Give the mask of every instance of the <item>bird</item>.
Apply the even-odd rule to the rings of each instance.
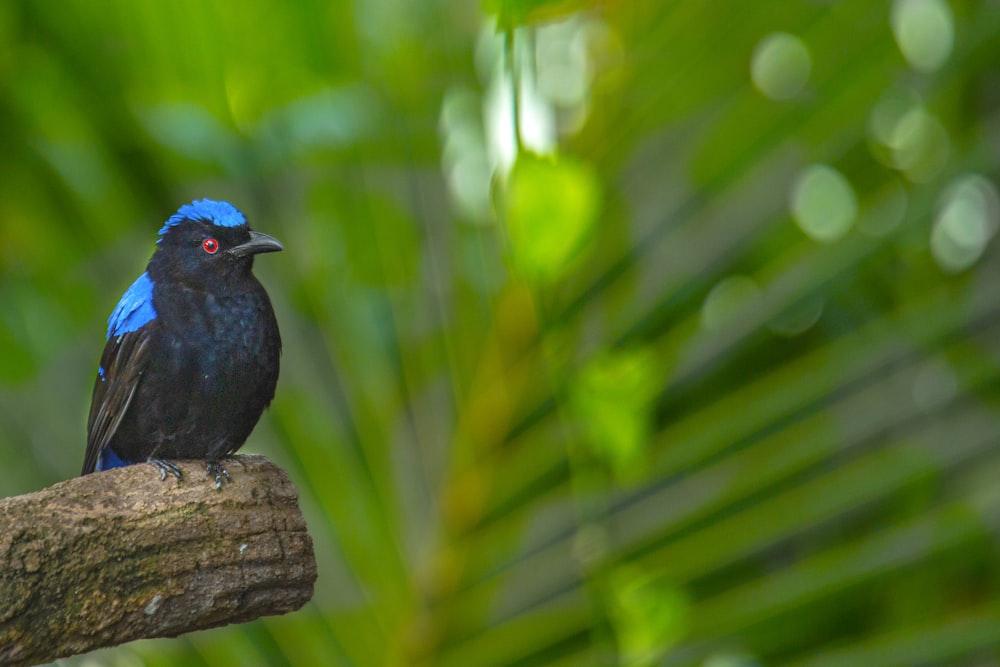
[[[232,478],[221,461],[241,447],[274,397],[280,366],[281,340],[277,322],[268,294],[252,272],[255,255],[285,250],[278,239],[251,229],[243,213],[226,201],[202,199],[180,206],[157,233],[156,248],[143,273],[127,289],[109,317],[105,344],[95,380],[87,427],[87,446],[81,475],[144,462],[152,463],[164,481],[168,473],[182,480],[181,469],[170,460],[203,459],[217,489]]]

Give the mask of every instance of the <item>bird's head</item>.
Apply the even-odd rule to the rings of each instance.
[[[160,230],[155,254],[150,261],[148,271],[154,281],[165,280],[203,289],[220,289],[251,273],[254,256],[261,253],[281,251],[283,247],[276,239],[263,233],[252,231],[242,213],[228,202],[201,199],[182,206],[167,221]]]

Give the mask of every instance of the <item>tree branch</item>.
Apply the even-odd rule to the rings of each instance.
[[[311,598],[317,573],[311,540],[298,505],[298,494],[285,472],[261,456],[243,455],[224,461],[233,479],[217,492],[201,461],[178,462],[185,478],[180,482],[169,476],[164,482],[150,465],[135,465],[65,481],[38,492],[0,500],[0,665],[30,665],[142,638],[164,637],[296,610]]]

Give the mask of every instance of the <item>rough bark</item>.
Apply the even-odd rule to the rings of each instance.
[[[0,665],[34,664],[142,638],[163,637],[293,611],[311,599],[317,570],[311,541],[298,505],[298,493],[284,472],[262,456],[240,456],[224,461],[233,478],[217,492],[201,461],[178,462],[185,478],[179,482],[171,476],[162,481],[153,466],[143,464],[75,478],[34,493],[0,500]]]

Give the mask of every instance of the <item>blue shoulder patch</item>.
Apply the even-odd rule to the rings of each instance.
[[[207,221],[222,227],[235,227],[247,224],[245,217],[238,209],[228,202],[205,199],[193,201],[180,207],[176,213],[170,217],[157,234],[162,237],[170,228],[179,224],[185,219]]]
[[[107,339],[137,330],[158,316],[153,304],[153,289],[154,283],[149,277],[145,271],[125,292],[108,320]]]

